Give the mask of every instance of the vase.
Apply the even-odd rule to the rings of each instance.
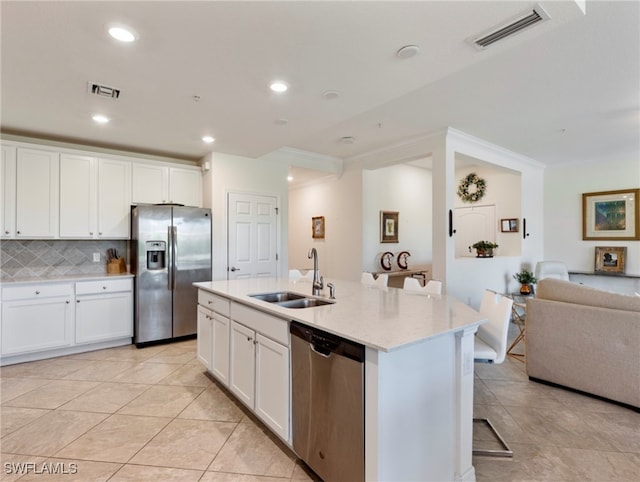
[[[476,257],[481,258],[492,258],[493,256],[493,248],[476,248],[477,253]]]
[[[520,294],[523,295],[530,295],[532,292],[532,288],[530,284],[522,283],[520,289]]]

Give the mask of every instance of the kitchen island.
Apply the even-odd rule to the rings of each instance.
[[[288,370],[288,321],[294,321],[331,333],[365,346],[364,386],[365,422],[365,480],[471,481],[476,479],[472,463],[473,363],[474,334],[484,319],[478,312],[449,296],[415,294],[392,288],[378,289],[343,280],[329,280],[336,288],[336,303],[301,309],[287,308],[248,296],[254,294],[288,291],[311,297],[312,287],[310,282],[268,278],[194,283],[200,289],[199,304],[211,303],[213,327],[198,323],[199,344],[216,332],[216,317],[238,326],[251,336],[251,329],[257,331],[253,344],[267,343],[276,344]],[[291,447],[289,373],[269,379],[270,392],[279,390],[284,411],[272,416],[260,407],[273,407],[274,400],[260,404],[260,385],[267,383],[255,380],[256,402],[243,399],[244,392],[232,389],[225,373],[208,365],[209,371],[232,391]],[[226,352],[222,350],[222,365],[226,356],[233,374],[234,357],[239,350],[232,348]],[[247,313],[254,313],[257,322],[243,323]],[[202,306],[198,306],[203,314],[209,311]]]

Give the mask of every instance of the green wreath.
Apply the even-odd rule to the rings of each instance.
[[[486,181],[474,173],[471,173],[461,180],[457,193],[463,202],[467,202],[470,203],[479,201],[484,196],[486,188]],[[471,193],[469,190],[471,186],[475,186],[475,190]]]

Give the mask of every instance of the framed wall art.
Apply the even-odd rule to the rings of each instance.
[[[595,272],[616,273],[625,273],[626,247],[595,247]]]
[[[325,220],[324,216],[319,216],[317,217],[312,217],[312,239],[325,239]]]
[[[630,189],[624,190],[588,193],[582,194],[583,225],[583,240],[640,240],[640,232],[638,227],[640,223],[640,214],[639,205],[640,189]]]
[[[518,232],[519,230],[519,226],[518,219],[516,218],[511,218],[507,219],[502,219],[500,220],[501,228],[501,232]]]
[[[380,214],[380,243],[399,243],[398,227],[399,217],[399,212],[381,211]]]

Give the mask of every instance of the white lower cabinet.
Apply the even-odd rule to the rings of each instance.
[[[75,310],[73,305],[74,291],[72,282],[63,284],[29,285],[3,288],[2,297],[1,352],[2,356],[34,352],[70,346],[74,341],[73,331]]]
[[[213,312],[199,305],[198,304],[197,311],[197,358],[210,372],[212,365],[213,343]]]
[[[211,372],[227,387],[229,383],[229,373],[230,325],[230,320],[226,317],[214,312],[212,322],[213,347],[211,361]]]
[[[253,409],[255,397],[254,387],[255,377],[255,339],[256,335],[254,331],[234,321],[231,322],[230,351],[230,383],[229,388],[240,400],[248,406]]]
[[[133,292],[131,279],[93,281],[76,283],[75,341],[77,344],[90,343],[133,336]]]

